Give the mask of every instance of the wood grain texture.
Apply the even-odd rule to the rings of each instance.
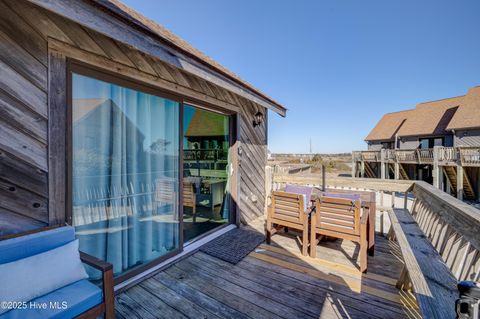
[[[137,47],[117,41],[123,39],[125,29],[102,29],[95,31],[90,27],[119,26],[118,22],[112,22],[111,18],[100,22],[96,16],[85,15],[84,4],[72,2],[73,8],[66,3],[58,3],[62,10],[81,9],[78,13],[82,19],[94,18],[91,24],[81,25],[41,8],[45,3],[37,6],[27,1],[0,0],[0,82],[0,132],[4,138],[0,141],[0,154],[9,154],[19,162],[16,166],[9,162],[2,163],[3,171],[0,175],[6,182],[25,191],[26,198],[48,198],[51,223],[64,221],[65,199],[65,169],[64,162],[65,146],[65,123],[66,96],[65,57],[73,58],[137,80],[170,92],[174,92],[184,96],[190,101],[199,104],[203,101],[214,109],[231,114],[238,113],[239,121],[238,136],[244,152],[237,157],[242,164],[236,167],[236,186],[232,188],[238,191],[235,199],[240,209],[239,218],[245,222],[263,216],[265,204],[264,169],[266,162],[266,122],[254,128],[252,124],[254,114],[259,110],[266,114],[265,108],[249,100],[259,98],[229,83],[204,68],[198,69],[190,59],[185,65],[183,57],[173,56],[165,51],[166,56],[148,55]],[[22,174],[13,175],[24,168],[29,168]],[[88,12],[98,12],[90,8]],[[8,192],[4,196],[12,198]],[[42,214],[38,219],[45,219]]]
[[[133,28],[103,11],[97,9],[87,3],[70,0],[66,0],[59,2],[55,2],[43,0],[29,0],[33,3],[74,21],[85,27],[96,30],[100,33],[136,48],[140,51],[158,58],[176,69],[179,69],[209,81],[220,87],[252,101],[266,108],[269,108],[285,116],[286,110],[269,101],[264,97],[246,88],[245,85],[240,85],[237,81],[227,77],[213,68],[208,68],[200,63],[196,60],[154,38],[141,32],[137,29]]]
[[[65,222],[66,200],[66,167],[67,163],[66,158],[66,142],[65,138],[66,134],[67,112],[67,98],[66,85],[67,81],[66,60],[65,56],[56,52],[51,52],[49,56],[49,99],[48,152],[49,173],[48,178],[49,208],[49,224],[57,224]]]
[[[4,209],[0,209],[0,226],[1,224],[0,233],[0,237],[15,234],[26,231],[30,231],[36,229],[46,226],[47,224],[31,218],[18,214],[12,212]]]
[[[258,252],[253,252],[237,264],[233,265],[200,252],[191,255],[141,283],[136,287],[127,289],[116,297],[118,305],[117,312],[121,317],[134,318],[141,316],[149,318],[154,314],[158,319],[178,316],[192,318],[396,318],[419,318],[414,300],[409,296],[401,294],[393,285],[384,283],[376,279],[386,280],[381,276],[368,278],[351,268],[332,269],[301,255],[294,236],[278,236],[277,245],[273,251],[266,251],[260,247]],[[402,264],[388,249],[390,243],[381,236],[378,245],[385,250],[372,260],[372,268],[387,272],[396,270]],[[322,248],[322,256],[326,255],[339,263],[348,262],[344,254],[354,255],[355,245],[342,243],[343,250]],[[330,244],[339,245],[338,241]]]
[[[7,35],[16,42],[45,66],[47,66],[47,49],[46,40],[43,39],[40,34],[23,21],[23,19],[15,12],[8,7],[4,1],[0,1],[0,13],[1,17],[0,22],[0,29]]]
[[[48,198],[47,181],[47,173],[44,171],[26,163],[18,158],[4,151],[0,151],[0,178],[6,181],[45,198]]]
[[[438,253],[428,240],[429,239],[422,238],[423,232],[408,211],[404,209],[392,209],[389,213],[396,238],[400,246],[405,263],[405,267],[408,273],[409,281],[413,287],[414,292],[422,315],[426,318],[455,318],[454,306],[458,293],[456,289],[456,280]]]
[[[7,181],[0,179],[0,208],[28,217],[32,218],[41,222],[48,223],[48,216],[47,201],[45,198],[30,192]]]

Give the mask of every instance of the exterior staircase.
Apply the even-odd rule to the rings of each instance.
[[[403,164],[399,163],[399,172],[400,176],[399,176],[401,180],[409,180],[408,174],[403,166]],[[395,175],[395,166],[393,165],[388,164],[388,167],[392,174]]]
[[[377,177],[369,162],[365,162],[365,177],[372,178],[377,178]]]
[[[453,166],[443,166],[443,168],[444,172],[448,179],[450,183],[452,190],[453,193],[456,194],[457,186],[457,172],[455,167]],[[466,199],[475,199],[475,193],[472,185],[469,178],[468,179],[468,174],[464,169],[463,178],[463,185],[464,195]]]
[[[409,180],[408,174],[407,173],[403,165],[404,164],[399,163],[399,171],[401,179],[405,180]]]

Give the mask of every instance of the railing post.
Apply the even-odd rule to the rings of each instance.
[[[326,189],[326,171],[325,166],[326,165],[322,164],[322,191],[325,191]]]
[[[365,176],[365,163],[363,159],[362,158],[360,165],[361,163],[360,171],[361,177],[364,178]]]
[[[480,170],[478,170],[477,177],[477,201],[480,201]]]
[[[434,146],[433,151],[433,173],[432,171],[433,179],[433,186],[437,188],[440,188],[439,171],[439,155],[440,147],[438,146]]]
[[[463,200],[463,173],[464,175],[463,168],[463,167],[460,162],[458,165],[457,163],[457,199],[462,200]]]
[[[381,160],[381,179],[385,179],[386,174],[385,167],[385,154],[386,150],[385,149],[381,149],[381,154],[380,152]]]
[[[352,152],[352,178],[356,178],[356,171],[357,165],[356,156],[356,152]]]
[[[400,179],[399,176],[399,163],[396,161],[394,164],[394,178],[395,180],[399,180]]]

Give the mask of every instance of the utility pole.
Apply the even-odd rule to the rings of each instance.
[[[310,137],[310,154],[312,154],[312,141]]]

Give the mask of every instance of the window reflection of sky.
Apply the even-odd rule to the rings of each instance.
[[[179,103],[163,98],[116,85],[74,73],[73,78],[75,85],[72,91],[72,96],[73,100],[86,99],[97,99],[106,100],[111,99],[122,111],[125,115],[145,137],[143,145],[144,150],[149,150],[152,143],[163,140],[167,141],[163,153],[169,155],[178,155],[177,143],[173,142],[177,140],[179,131],[171,128],[178,127],[175,123],[170,123],[171,127],[164,127],[164,125],[157,125],[154,119],[178,118],[178,113]],[[148,110],[139,110],[139,107],[148,108]],[[129,107],[129,105],[135,105],[138,107]],[[162,119],[157,122],[162,124]],[[75,114],[75,107],[73,111]]]

